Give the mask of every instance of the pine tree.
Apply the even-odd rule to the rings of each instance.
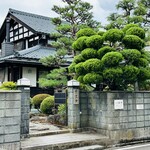
[[[120,0],[116,6],[117,10],[121,11],[119,12],[110,14],[107,19],[108,19],[109,23],[105,28],[107,29],[116,28],[123,28],[125,25],[130,23],[137,24],[140,26],[145,27],[149,27],[150,23],[150,1],[146,0]]]
[[[83,2],[82,0],[62,0],[63,3],[64,1],[64,6],[60,6],[54,5],[52,9],[55,12],[59,15],[59,17],[53,18],[52,21],[55,26],[56,26],[56,31],[58,32],[54,33],[50,34],[50,35],[55,41],[51,43],[52,47],[56,48],[56,52],[55,56],[49,56],[44,58],[40,60],[44,65],[51,66],[56,66],[61,69],[61,65],[66,62],[65,61],[64,57],[67,55],[72,55],[73,58],[75,56],[75,52],[73,51],[72,44],[73,42],[76,38],[76,33],[82,28],[92,28],[96,30],[100,27],[100,23],[96,22],[98,21],[93,20],[93,14],[91,10],[94,7],[87,2]],[[43,83],[46,80],[42,80]],[[67,71],[65,70],[64,70],[65,72]]]

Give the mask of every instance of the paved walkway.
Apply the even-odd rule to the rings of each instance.
[[[61,134],[45,136],[36,137],[32,137],[28,139],[21,141],[21,146],[22,150],[39,150],[43,148],[48,149],[48,148],[54,150],[52,149],[59,150],[63,150],[74,147],[79,147],[87,145],[91,145],[105,143],[105,145],[107,141],[109,141],[110,140],[106,137],[98,134],[86,133],[67,133],[65,134]]]
[[[30,122],[30,138],[26,138],[21,141],[21,149],[24,150],[47,150],[45,149],[54,150],[62,150],[79,147],[83,147],[84,146],[100,144],[105,145],[109,144],[111,141],[106,137],[99,134],[89,132],[75,133],[70,133],[70,130],[66,128],[59,127],[52,124],[46,122],[42,122],[43,118],[42,117],[41,122],[37,121],[36,117],[35,119],[34,117]]]

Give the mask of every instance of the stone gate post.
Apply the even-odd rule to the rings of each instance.
[[[75,80],[70,80],[70,82],[69,80],[67,84],[68,88],[68,127],[71,129],[79,129],[80,127],[80,113],[79,98],[79,82]]]
[[[23,79],[19,79],[17,82],[18,91],[19,89],[21,92],[21,124],[20,128],[21,134],[21,138],[25,138],[29,136],[29,120],[30,104],[30,80],[29,80],[25,78],[21,78]]]

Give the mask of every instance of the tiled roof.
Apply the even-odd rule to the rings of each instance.
[[[25,50],[19,51],[18,52],[18,57],[24,58],[39,59],[43,57],[49,56],[50,55],[54,56],[55,52],[56,54],[55,48],[41,47],[43,46],[38,45],[36,46],[35,46],[31,48]]]
[[[55,48],[40,46],[42,45],[38,45],[27,49],[15,52],[13,55],[8,56],[0,58],[0,62],[5,61],[5,60],[10,61],[11,59],[11,61],[15,60],[24,62],[23,61],[29,62],[28,61],[28,60],[32,61],[32,60],[39,63],[39,59],[43,58],[44,57],[51,56],[49,55],[54,56],[56,52],[55,49]],[[70,63],[72,62],[73,58],[72,56],[66,55],[65,58],[66,61]]]
[[[35,31],[37,32],[51,34],[49,33],[56,32],[55,27],[52,23],[51,18],[43,16],[30,13],[20,11],[12,9],[9,9],[9,13],[11,14],[22,22],[24,23]]]

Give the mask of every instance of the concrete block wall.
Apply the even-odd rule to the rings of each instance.
[[[90,93],[80,92],[80,101],[81,107],[80,105],[81,110],[80,111],[82,112],[80,116],[80,126],[81,128],[85,127],[89,127],[97,129],[99,132],[108,136],[112,139],[114,139],[118,141],[121,140],[130,140],[138,138],[145,138],[150,137],[150,92],[98,92],[94,92]],[[114,100],[116,100],[117,99],[122,99],[124,104],[124,108],[123,109],[115,110],[114,107]]]
[[[30,104],[30,87],[28,86],[18,86],[18,88],[21,92],[21,124],[20,128],[21,132],[21,137],[24,138],[28,137],[29,135],[29,120]]]
[[[79,104],[74,104],[74,97],[75,99],[74,94],[74,90],[79,88],[76,87],[72,88],[73,87],[68,87],[68,127],[71,129],[76,129],[80,128],[80,111]]]
[[[21,96],[20,91],[0,91],[0,149],[7,150],[19,150],[20,148],[20,128],[21,110],[21,100],[20,102]]]

